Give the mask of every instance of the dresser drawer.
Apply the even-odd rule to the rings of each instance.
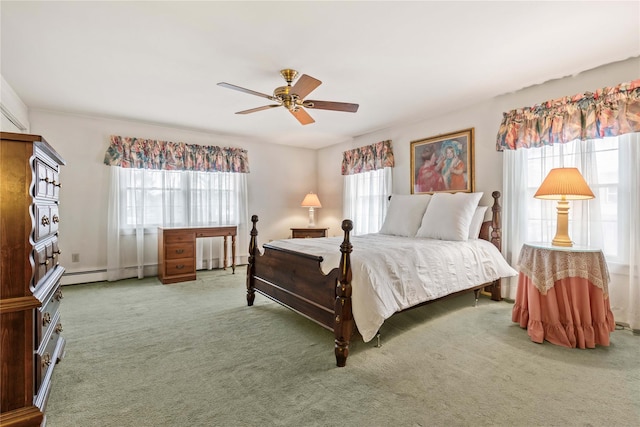
[[[33,282],[34,286],[38,285],[46,275],[47,272],[50,268],[51,260],[47,256],[47,247],[51,253],[52,249],[50,245],[42,245],[34,249],[33,253],[34,269],[34,278]]]
[[[63,348],[64,344],[64,340],[61,336],[62,326],[59,313],[57,313],[50,328],[46,332],[35,354],[35,361],[34,359],[36,373],[35,384],[36,390],[40,390],[42,385],[45,380],[50,381],[51,374],[54,367],[62,357]]]
[[[35,160],[35,196],[38,197],[57,199],[59,194],[60,185],[58,171],[44,162],[43,160],[39,158]]]
[[[175,259],[190,258],[194,258],[194,243],[189,243],[185,244],[181,243],[179,244],[169,244],[165,245],[165,258],[168,260]]]
[[[167,260],[166,263],[166,275],[169,276],[191,274],[195,274],[195,258],[191,258],[187,259]]]
[[[63,297],[62,293],[62,289],[59,282],[51,294],[42,302],[42,306],[37,310],[36,323],[36,342],[38,347],[44,336],[50,334],[49,329],[58,326],[54,323],[54,319],[58,317],[60,302]]]

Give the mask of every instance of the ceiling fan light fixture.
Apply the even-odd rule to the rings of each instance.
[[[303,99],[319,86],[323,83],[319,80],[305,74],[301,75],[295,85],[291,85],[298,75],[298,71],[291,69],[283,69],[279,72],[286,81],[288,85],[278,87],[273,91],[273,95],[269,95],[223,82],[217,83],[220,86],[265,98],[277,103],[277,104],[254,108],[238,112],[235,114],[247,114],[280,106],[286,107],[303,126],[314,122],[313,118],[307,113],[303,107],[316,109],[349,112],[355,113],[358,108],[358,104],[340,102],[324,101],[306,101]]]

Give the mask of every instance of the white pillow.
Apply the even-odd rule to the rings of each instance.
[[[468,240],[471,221],[483,193],[446,193],[435,193],[432,197],[430,202],[426,210],[416,237],[421,237],[444,240],[463,241]]]
[[[481,228],[484,221],[485,213],[489,206],[478,206],[475,211],[470,225],[468,239],[478,239]]]
[[[414,237],[420,225],[427,207],[432,196],[430,195],[392,195],[382,227],[379,232],[381,234],[395,235],[409,237]]]

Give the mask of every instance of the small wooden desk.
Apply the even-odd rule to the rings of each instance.
[[[217,227],[158,228],[158,277],[163,284],[173,283],[192,280],[196,280],[196,238],[209,237],[224,237],[224,253],[223,268],[226,269],[228,256],[227,247],[227,237],[231,235],[231,259],[232,273],[235,274],[235,244],[237,232],[237,226],[215,226]]]
[[[543,244],[524,244],[520,253],[518,264],[520,271],[516,298],[512,313],[512,320],[527,330],[532,341],[539,343],[546,341],[558,345],[574,348],[593,348],[597,345],[608,346],[610,332],[615,330],[615,323],[608,296],[609,274],[602,250],[585,247],[559,247]]]

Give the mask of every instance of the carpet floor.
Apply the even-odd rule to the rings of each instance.
[[[585,350],[531,343],[526,331],[510,321],[512,304],[481,298],[479,305],[473,308],[473,294],[462,295],[392,316],[382,327],[382,348],[355,336],[346,368],[335,367],[332,333],[257,294],[254,307],[246,306],[244,267],[233,273],[221,270],[198,272],[198,280],[164,286],[155,278],[65,286],[61,309],[67,353],[54,372],[52,389],[46,413],[48,427],[201,426],[640,426],[640,338],[625,329],[611,333],[611,346]]]

